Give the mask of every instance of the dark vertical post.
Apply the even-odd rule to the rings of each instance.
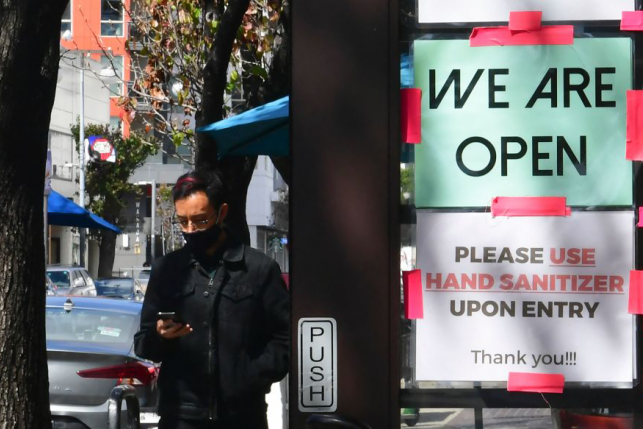
[[[397,212],[399,203],[399,126],[398,121],[399,95],[399,58],[397,54],[397,0],[328,0],[322,2],[304,1],[293,4],[292,15],[293,32],[291,118],[292,187],[291,192],[291,271],[293,350],[290,384],[290,428],[304,428],[308,414],[299,412],[297,357],[297,323],[302,317],[331,317],[337,320],[338,382],[338,413],[352,416],[378,429],[400,427],[398,397],[400,380],[398,359],[399,277],[399,225]]]
[[[635,358],[635,364],[637,367],[637,379],[634,380],[632,412],[633,412],[633,427],[638,428],[643,426],[643,401],[641,393],[642,388],[641,381],[641,376],[643,369],[643,355],[639,349],[641,343],[640,336],[641,316],[635,316],[637,320],[635,326],[635,345],[636,349]],[[640,61],[643,56],[643,36],[639,33],[633,33],[634,75],[633,90],[641,90],[643,86],[643,70],[640,65]],[[634,184],[634,194],[635,210],[643,204],[643,176],[640,162],[633,162]],[[639,228],[635,228],[635,269],[639,270],[643,268],[641,246],[641,233]],[[643,10],[643,1],[636,0],[635,10]]]

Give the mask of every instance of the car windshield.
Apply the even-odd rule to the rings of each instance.
[[[70,275],[69,271],[47,271],[47,275],[57,287],[70,288]]]
[[[47,307],[46,312],[46,340],[71,341],[89,343],[110,343],[114,345],[121,345],[127,347],[131,344],[133,336],[138,327],[138,318],[134,315],[100,310],[76,308],[68,312],[61,308]]]
[[[138,278],[142,280],[148,280],[150,276],[151,272],[150,270],[145,270],[141,271]]]
[[[98,296],[103,296],[127,298],[132,296],[134,293],[134,280],[130,278],[126,278],[122,279],[118,278],[116,279],[99,279],[95,281],[95,284]]]

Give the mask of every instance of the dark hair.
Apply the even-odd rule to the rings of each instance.
[[[192,194],[201,191],[205,193],[211,205],[217,210],[222,204],[227,202],[227,198],[223,184],[217,176],[209,171],[199,170],[193,170],[181,176],[177,181],[172,190],[172,195],[174,203],[178,200],[186,198]]]

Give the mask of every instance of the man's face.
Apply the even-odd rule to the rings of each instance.
[[[204,191],[197,191],[185,198],[180,199],[175,202],[176,219],[183,231],[188,232],[193,232],[208,229],[217,222],[217,210],[211,205],[207,196]]]

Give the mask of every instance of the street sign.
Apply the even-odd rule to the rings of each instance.
[[[299,372],[299,412],[334,412],[337,408],[337,331],[335,318],[301,318],[298,326],[299,348],[298,354]]]
[[[89,138],[85,140],[85,144],[88,149],[91,160],[97,162],[109,162],[114,163],[116,159],[116,155],[115,150],[113,146],[106,137],[99,136],[89,136]]]

